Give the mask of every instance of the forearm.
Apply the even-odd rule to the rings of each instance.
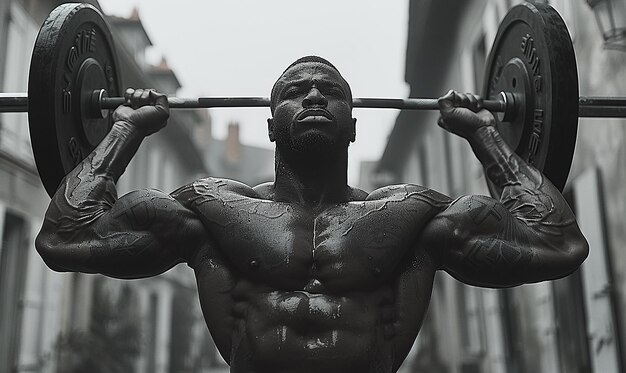
[[[497,130],[489,125],[478,129],[468,140],[474,152],[482,164],[489,180],[502,190],[500,201],[511,213],[515,217],[529,223],[541,223],[549,225],[560,224],[567,225],[575,223],[575,217],[561,194],[541,172],[518,156],[504,141]]]
[[[111,209],[117,198],[115,184],[136,152],[143,138],[142,134],[135,128],[123,122],[116,122],[111,130],[98,146],[76,167],[63,179],[51,202],[46,214],[42,233],[48,232],[68,239],[77,231],[92,223],[107,211]]]
[[[126,168],[132,158],[135,154],[144,137],[137,128],[119,120],[114,124],[111,130],[103,140],[83,162],[68,174],[55,196],[55,199],[61,191],[65,191],[65,196],[72,205],[78,205],[85,202],[85,198],[90,199],[101,199],[107,192],[107,188],[102,188],[106,185],[113,187]]]

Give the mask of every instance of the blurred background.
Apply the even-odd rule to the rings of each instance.
[[[485,62],[500,23],[508,9],[521,1],[505,0],[318,1],[305,4],[284,0],[268,2],[237,0],[224,1],[90,0],[106,14],[115,40],[123,86],[153,87],[173,96],[268,96],[273,83],[287,65],[300,56],[317,53],[333,62],[351,84],[355,97],[438,97],[450,89],[481,93]],[[428,317],[401,372],[490,373],[623,372],[626,354],[626,233],[626,121],[616,119],[580,119],[574,165],[564,192],[591,246],[590,256],[579,271],[564,279],[502,290],[465,286],[444,273],[437,274]],[[124,281],[76,273],[55,273],[47,268],[32,245],[49,202],[34,165],[26,114],[1,114],[0,123],[0,373],[19,372],[228,372],[228,367],[218,354],[202,318],[192,270],[183,264],[153,279]],[[173,111],[168,127],[145,141],[118,184],[119,195],[144,186],[169,191],[205,175],[236,179],[251,185],[273,180],[273,151],[265,130],[269,109]],[[454,197],[465,194],[488,194],[481,167],[465,141],[447,134],[435,125],[438,113],[357,109],[357,142],[351,146],[350,183],[368,191],[387,184],[406,182],[421,184]],[[626,96],[626,6],[623,0],[549,0],[566,21],[576,49],[581,96]],[[50,11],[61,2],[49,0],[0,0],[0,86],[2,92],[26,92],[31,51],[38,31]]]

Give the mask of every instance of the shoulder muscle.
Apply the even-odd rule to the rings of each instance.
[[[383,187],[375,190],[367,196],[367,200],[380,200],[384,199],[395,200],[401,200],[411,198],[419,199],[440,210],[443,210],[449,206],[452,201],[450,197],[425,187],[412,184],[400,184]]]
[[[222,200],[226,198],[230,195],[237,195],[255,198],[259,198],[259,194],[251,187],[243,183],[234,180],[209,177],[197,180],[178,189],[171,193],[171,196],[183,205],[188,207],[198,201],[215,200]]]

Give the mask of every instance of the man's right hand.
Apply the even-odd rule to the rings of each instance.
[[[166,124],[169,117],[169,104],[166,96],[153,90],[134,89],[128,88],[124,94],[125,104],[119,107],[114,111],[113,116],[114,122],[122,121],[131,125],[138,129],[146,136],[153,134],[163,128]]]

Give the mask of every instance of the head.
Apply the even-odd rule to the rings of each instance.
[[[350,142],[355,141],[355,129],[356,119],[352,118],[352,95],[349,85],[334,66],[325,59],[314,56],[299,58],[283,72],[272,88],[271,97],[271,112],[273,117],[268,120],[268,132],[270,140],[276,143],[277,151],[301,157],[312,157],[316,159],[332,157],[341,151],[345,152]]]

